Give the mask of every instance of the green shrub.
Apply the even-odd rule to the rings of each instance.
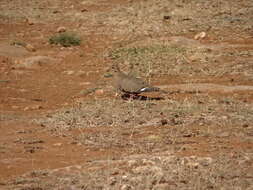
[[[66,32],[62,33],[55,35],[51,37],[50,36],[49,43],[52,44],[59,44],[63,46],[63,47],[67,47],[80,45],[81,41],[80,37],[79,37],[76,35],[72,33],[69,33]]]

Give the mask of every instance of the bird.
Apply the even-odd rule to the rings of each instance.
[[[162,91],[160,88],[151,86],[147,83],[141,79],[139,78],[134,77],[133,75],[127,74],[121,71],[118,65],[119,64],[113,64],[111,68],[113,76],[113,85],[116,89],[116,90],[129,95],[137,96],[141,93],[145,92],[149,92]]]

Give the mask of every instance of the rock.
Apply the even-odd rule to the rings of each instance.
[[[123,190],[129,190],[133,189],[132,186],[124,184],[125,185],[122,185],[120,189]]]
[[[54,143],[53,146],[58,146],[56,147],[62,146],[62,143]]]
[[[72,75],[76,72],[74,71],[71,70],[67,71],[63,71],[63,74]]]
[[[203,166],[209,166],[213,161],[214,160],[210,157],[204,157],[202,158],[201,156],[199,159],[198,157],[198,162]]]
[[[28,51],[33,52],[37,51],[35,50],[37,49],[33,48],[35,47],[30,44],[26,44],[25,47]]]
[[[247,124],[243,124],[242,127],[244,128],[248,128],[250,126]]]
[[[59,10],[55,10],[51,13],[56,14],[62,12]]]
[[[168,124],[168,121],[165,119],[161,119],[161,124],[164,125]]]
[[[195,40],[199,40],[203,39],[208,35],[204,32],[199,32],[201,33],[196,34],[194,37]]]
[[[85,71],[81,71],[81,70],[77,72],[77,76],[81,77],[85,77],[87,72]]]
[[[171,19],[171,16],[166,15],[162,18],[165,20],[167,20]]]
[[[131,167],[137,164],[137,161],[135,160],[129,160],[128,162],[128,166]]]
[[[103,95],[104,94],[104,90],[102,89],[98,89],[95,91],[95,95]]]
[[[81,12],[87,12],[88,10],[89,9],[83,8],[82,7]]]
[[[26,20],[29,25],[34,25],[34,21],[31,19],[27,18]]]
[[[186,166],[190,166],[189,167],[197,169],[199,167],[199,163],[198,162],[190,161],[186,164]]]
[[[66,28],[62,26],[60,27],[58,27],[56,31],[59,33],[66,32]]]
[[[32,106],[28,107],[30,106],[24,108],[24,111],[36,110],[44,108],[40,105],[34,105],[36,106]]]
[[[49,57],[47,56],[34,56],[26,58],[17,60],[14,61],[14,68],[35,68],[40,67],[46,64],[51,64],[57,62],[57,60]]]

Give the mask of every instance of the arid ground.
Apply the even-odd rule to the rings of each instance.
[[[98,189],[119,190],[172,190],[176,189],[221,190],[253,190],[253,4],[252,0],[67,0],[0,0],[0,190],[94,190]],[[112,64],[118,64],[122,70],[142,78],[152,85],[159,87],[167,93],[155,92],[142,94],[140,99],[124,99],[115,96],[115,91],[111,83],[113,77],[110,68]],[[80,45],[67,47],[50,43],[51,38],[66,32],[81,39]]]

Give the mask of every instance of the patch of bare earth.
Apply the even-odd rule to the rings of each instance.
[[[203,1],[168,0],[132,1],[115,0],[27,1],[22,0],[14,1],[1,0],[0,5],[0,157],[0,189],[13,190],[80,189],[124,189],[242,189],[249,190],[253,188],[253,14],[253,6],[250,0]],[[111,74],[108,68],[115,62],[125,71],[142,78],[167,92],[143,93],[138,100],[114,98],[114,90],[111,85]],[[82,43],[78,46],[65,47],[49,44],[49,38],[63,31],[73,33],[80,37]]]

